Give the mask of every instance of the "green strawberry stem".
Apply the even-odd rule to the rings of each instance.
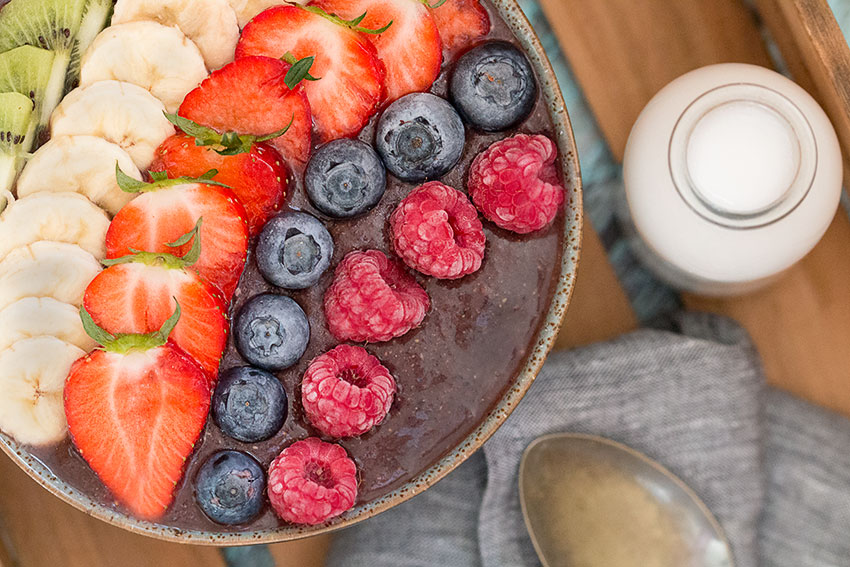
[[[177,178],[168,178],[167,172],[148,172],[152,180],[151,182],[140,181],[133,178],[123,172],[116,160],[116,179],[118,184],[122,191],[130,193],[149,192],[164,188],[187,184],[206,184],[228,188],[232,188],[228,185],[212,180],[218,173],[216,169],[211,169],[201,176],[196,178],[186,176],[182,176]]]
[[[309,72],[315,60],[315,56],[310,56],[297,60],[293,54],[287,51],[281,58],[284,62],[288,63],[292,66],[287,72],[284,79],[285,83],[290,90],[294,90],[297,85],[303,80],[314,81],[321,79],[313,76]]]
[[[169,269],[182,269],[190,267],[199,260],[201,252],[201,244],[200,231],[203,221],[203,217],[199,217],[193,229],[173,242],[165,245],[174,248],[182,246],[192,241],[192,246],[186,254],[181,257],[168,253],[157,253],[142,251],[130,248],[131,254],[112,259],[108,259],[101,261],[106,267],[129,263],[140,263],[152,266],[157,266]]]
[[[158,331],[145,334],[111,334],[99,326],[93,319],[83,305],[80,309],[80,316],[84,329],[91,338],[101,345],[102,350],[119,354],[127,354],[132,351],[138,351],[142,352],[165,345],[171,333],[179,321],[181,314],[181,309],[178,300],[174,297],[175,309],[172,315],[166,320]]]
[[[363,27],[359,25],[365,18],[367,14],[366,12],[351,20],[346,20],[334,14],[329,13],[317,6],[306,5],[308,6],[299,5],[300,8],[312,13],[319,15],[335,23],[359,32],[373,35],[377,35],[386,32],[394,22],[392,20],[384,26],[378,29],[374,29]]]
[[[222,149],[212,148],[220,155],[227,156],[250,152],[254,144],[258,142],[264,142],[281,136],[287,132],[294,121],[294,114],[288,124],[283,129],[261,136],[242,134],[231,131],[221,133],[211,128],[199,124],[191,120],[176,114],[165,113],[166,118],[186,134],[194,138],[197,146],[217,146]]]

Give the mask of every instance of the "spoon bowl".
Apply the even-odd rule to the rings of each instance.
[[[733,561],[728,543],[719,524],[699,497],[681,480],[652,459],[622,444],[600,437],[578,434],[552,434],[535,439],[525,450],[519,470],[520,498],[524,519],[532,541],[544,567],[733,567]]]

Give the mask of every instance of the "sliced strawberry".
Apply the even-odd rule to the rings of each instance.
[[[390,27],[383,33],[368,36],[376,48],[378,57],[385,64],[387,103],[407,94],[429,90],[439,74],[442,60],[441,42],[437,27],[428,7],[419,0],[315,0],[310,3],[350,21],[365,13],[366,17],[358,24],[364,28],[379,29],[391,22]]]
[[[228,327],[225,303],[213,288],[192,271],[180,268],[134,262],[114,265],[104,270],[90,283],[85,292],[83,305],[97,324],[109,333],[116,334],[150,333],[160,328],[173,312],[175,298],[181,307],[182,315],[171,336],[171,340],[191,357],[213,379],[217,374],[220,359],[225,346]]]
[[[312,145],[312,123],[310,106],[303,89],[299,84],[293,91],[283,82],[291,66],[278,58],[262,57],[249,57],[233,62],[214,72],[195,89],[187,94],[178,111],[179,115],[223,133],[231,131],[243,134],[262,136],[278,132],[292,122],[286,133],[270,141],[294,170],[300,170],[305,166],[310,156]]]
[[[219,290],[227,303],[234,293],[245,264],[249,237],[246,222],[247,214],[231,189],[203,184],[184,184],[151,189],[144,192],[121,209],[112,220],[106,235],[107,258],[113,259],[130,254],[132,249],[157,253],[186,254],[189,244],[177,248],[167,246],[194,228],[199,218],[204,218],[201,230],[201,257],[192,267],[205,279]]]
[[[229,186],[245,209],[249,231],[252,236],[257,235],[266,222],[281,209],[287,196],[289,180],[288,172],[277,151],[265,143],[254,143],[249,152],[232,155],[221,155],[210,147],[196,145],[194,138],[181,133],[166,139],[157,150],[154,161],[150,167],[152,171],[165,171],[172,178],[183,176],[199,177],[212,169],[218,170],[215,180]]]
[[[80,453],[115,497],[136,516],[150,520],[160,518],[173,500],[176,487],[182,476],[184,465],[203,429],[208,415],[211,393],[210,384],[202,370],[179,349],[169,343],[146,350],[134,350],[125,354],[98,350],[76,361],[72,367],[65,388],[65,411],[71,436]]]
[[[302,83],[311,107],[315,126],[322,143],[338,138],[356,136],[377,110],[384,98],[384,66],[378,58],[374,46],[360,33],[297,6],[283,5],[266,10],[254,18],[244,29],[236,51],[236,59],[257,55],[279,58],[290,52],[297,59],[314,56],[315,60],[309,73],[318,79]]]
[[[444,4],[432,9],[432,13],[441,37],[443,46],[447,54],[451,54],[470,46],[477,40],[487,35],[490,30],[490,19],[486,9],[481,4],[479,0],[446,0]]]

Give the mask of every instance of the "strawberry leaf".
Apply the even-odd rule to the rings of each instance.
[[[196,146],[216,146],[212,149],[221,156],[230,156],[250,152],[254,143],[276,138],[286,133],[291,125],[293,120],[283,129],[261,136],[242,134],[232,131],[220,133],[213,129],[200,125],[193,121],[175,114],[165,113],[166,118],[186,134],[194,138]]]
[[[278,137],[286,133],[292,125],[294,121],[294,112],[292,116],[286,127],[276,132],[263,136],[258,137],[254,140],[257,142],[264,142]]]
[[[152,333],[142,334],[110,334],[98,325],[87,311],[83,305],[80,309],[80,316],[84,329],[90,337],[102,346],[103,350],[119,354],[126,354],[132,351],[145,351],[165,345],[171,333],[179,321],[181,314],[181,307],[174,297],[175,309],[171,316],[165,321],[159,330]]]
[[[229,188],[231,186],[212,180],[219,172],[214,169],[210,170],[201,176],[196,178],[187,176],[183,176],[176,178],[168,178],[166,172],[148,172],[152,180],[151,182],[139,181],[125,174],[121,169],[116,160],[116,178],[118,186],[122,191],[130,193],[149,192],[163,188],[187,184],[205,184]]]
[[[85,331],[98,345],[106,345],[114,341],[116,337],[103,329],[95,322],[84,306],[81,306],[79,311],[82,324]]]
[[[361,15],[351,20],[346,20],[334,14],[329,13],[317,6],[308,5],[306,6],[299,6],[304,10],[321,16],[335,23],[349,28],[355,31],[367,34],[376,35],[386,32],[394,22],[392,20],[381,28],[375,29],[363,27],[359,25],[366,16],[365,12]]]
[[[117,258],[101,260],[102,264],[108,267],[121,264],[132,263],[142,263],[148,265],[162,267],[168,269],[184,269],[192,266],[199,260],[201,253],[201,244],[200,231],[204,217],[200,217],[192,230],[182,236],[172,243],[167,243],[166,246],[176,248],[192,242],[192,246],[188,252],[181,257],[168,253],[155,253],[129,248],[131,253]]]
[[[124,173],[120,168],[118,161],[116,161],[116,177],[118,185],[124,192],[135,193],[142,191],[148,184],[143,181],[140,181]]]
[[[188,135],[196,139],[196,145],[213,145],[220,139],[221,135],[215,130],[211,128],[203,126],[191,120],[174,113],[174,114],[165,113],[166,118],[174,125]]]
[[[167,342],[168,338],[178,323],[181,316],[181,308],[177,299],[173,297],[175,304],[175,309],[171,316],[165,321],[160,329],[154,334],[161,340],[163,345]]]
[[[284,81],[286,85],[290,90],[294,90],[297,85],[303,80],[313,81],[320,80],[312,76],[309,72],[315,60],[314,55],[297,60],[289,51],[283,55],[283,60],[291,65],[285,76]]]
[[[439,0],[433,4],[431,4],[426,0],[420,0],[423,4],[432,9],[434,9],[438,8],[444,4],[445,4],[447,0]]]
[[[365,18],[367,14],[367,12],[365,12],[356,18],[348,21],[349,25],[356,26],[360,24]]]
[[[175,241],[170,243],[167,243],[166,246],[171,247],[179,247],[184,245],[191,241],[195,237],[199,234],[200,229],[203,222],[203,217],[200,216],[193,229],[182,236]]]

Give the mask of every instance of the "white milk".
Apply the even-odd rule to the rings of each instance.
[[[807,93],[787,78],[765,68],[741,64],[719,64],[699,69],[674,80],[651,100],[634,125],[627,144],[624,161],[624,177],[628,226],[634,229],[632,244],[637,253],[658,275],[679,288],[704,294],[727,295],[747,292],[765,285],[808,253],[820,239],[835,214],[841,192],[842,164],[837,138],[824,112]]]

